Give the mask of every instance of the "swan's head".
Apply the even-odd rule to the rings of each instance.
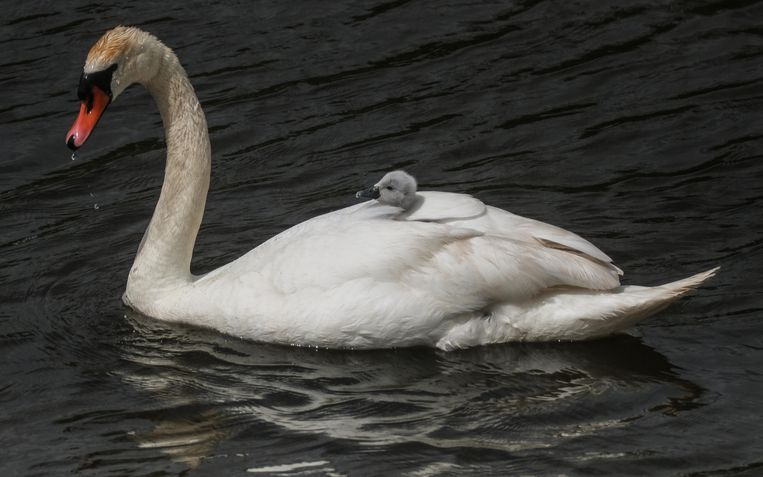
[[[386,174],[377,184],[370,188],[356,193],[356,197],[377,199],[380,203],[400,207],[407,211],[414,203],[416,195],[417,185],[415,178],[403,171],[397,170]]]
[[[75,150],[84,144],[109,104],[131,84],[148,82],[157,74],[166,55],[156,53],[157,45],[169,51],[157,38],[137,28],[118,26],[104,34],[90,49],[80,80],[77,93],[81,103],[79,115],[66,136],[65,142],[71,149]]]

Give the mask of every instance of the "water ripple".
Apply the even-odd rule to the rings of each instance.
[[[55,4],[20,4],[9,9],[3,22],[0,83],[7,94],[0,107],[5,148],[0,168],[0,324],[2,427],[7,456],[0,468],[7,475],[173,475],[196,470],[202,475],[323,473],[395,475],[600,473],[687,474],[753,472],[759,467],[760,425],[755,419],[763,382],[758,371],[761,299],[756,279],[761,258],[761,147],[761,1],[590,3],[583,8],[546,1],[458,3],[391,0],[292,5],[281,2],[152,5],[129,0],[117,6],[77,1],[60,11]],[[177,50],[206,111],[214,153],[212,187],[192,269],[202,272],[233,259],[274,234],[317,213],[354,203],[353,193],[392,168],[406,168],[417,176],[422,187],[470,193],[486,202],[575,230],[615,256],[629,283],[655,284],[721,263],[724,272],[712,284],[634,330],[643,335],[579,344],[507,345],[447,354],[425,349],[349,352],[280,347],[240,341],[208,331],[159,323],[131,312],[121,304],[125,278],[159,193],[163,164],[162,122],[148,94],[134,87],[116,101],[83,151],[73,161],[61,141],[77,109],[75,86],[88,48],[99,33],[118,23],[138,23]]]

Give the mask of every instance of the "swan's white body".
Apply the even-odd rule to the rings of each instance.
[[[319,216],[286,230],[231,263],[200,277],[190,275],[190,260],[208,189],[211,156],[205,118],[185,73],[171,50],[141,30],[120,27],[107,33],[91,50],[84,72],[97,72],[121,61],[112,82],[115,97],[130,82],[145,84],[159,105],[166,131],[167,163],[162,193],[129,275],[124,302],[140,312],[159,319],[208,327],[239,337],[276,343],[337,348],[379,348],[423,345],[449,349],[511,341],[581,340],[605,336],[623,329],[662,308],[713,274],[713,270],[658,287],[619,286],[620,270],[595,246],[571,232],[486,205],[469,195],[421,191],[414,206],[405,211],[371,201]]]

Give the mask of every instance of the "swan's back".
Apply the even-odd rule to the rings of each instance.
[[[404,220],[437,222],[473,228],[485,234],[498,236],[523,242],[539,244],[585,257],[615,271],[618,275],[622,275],[622,271],[612,264],[611,258],[587,240],[574,233],[558,227],[514,214],[498,208],[486,205],[479,200],[469,195],[444,192],[422,191],[417,193],[417,200],[411,208],[399,217]]]

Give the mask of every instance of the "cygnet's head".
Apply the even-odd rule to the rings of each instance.
[[[403,171],[398,170],[387,173],[377,184],[370,188],[356,193],[356,197],[377,199],[380,203],[397,207],[401,207],[405,210],[409,209],[415,202],[417,186],[415,178]]]

